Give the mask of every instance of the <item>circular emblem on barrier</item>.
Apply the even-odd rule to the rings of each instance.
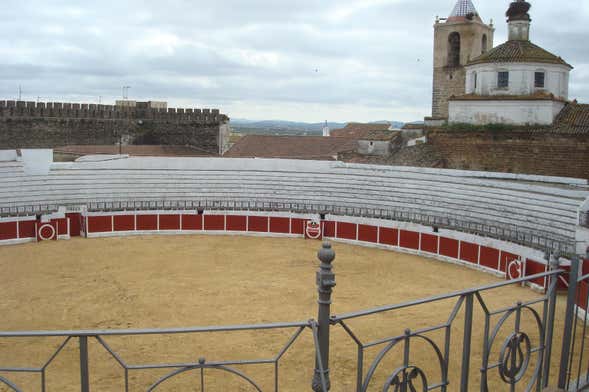
[[[319,222],[311,221],[306,222],[306,226],[305,230],[307,238],[314,239],[319,239],[321,235],[321,229],[320,224]]]
[[[520,259],[515,259],[508,263],[507,268],[507,275],[509,279],[510,280],[517,279],[521,277],[522,277],[522,263]]]
[[[41,225],[38,231],[39,238],[42,240],[51,240],[55,237],[56,231],[55,233],[55,229],[51,224],[47,223],[42,225]]]

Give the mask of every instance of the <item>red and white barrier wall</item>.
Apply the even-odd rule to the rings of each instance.
[[[71,237],[80,235],[80,224],[81,214],[77,213],[68,213],[60,217],[46,216],[40,217],[34,216],[18,217],[0,218],[0,245],[24,243],[26,242],[50,240],[67,239]]]
[[[59,239],[64,239],[81,235],[88,238],[97,237],[155,234],[193,234],[197,233],[300,237],[319,239],[325,238],[365,246],[370,246],[418,254],[468,266],[509,278],[534,275],[545,271],[548,267],[543,252],[511,243],[464,233],[403,222],[364,218],[327,215],[324,220],[319,221],[317,214],[209,211],[200,214],[196,211],[127,211],[123,212],[97,212],[67,213],[58,218],[28,217],[0,219],[0,244]],[[539,287],[544,287],[546,283],[543,278],[532,282]]]
[[[251,233],[249,234],[300,236],[304,235],[304,224],[313,216],[292,216],[292,214],[257,214],[253,212],[227,213],[229,212],[215,213],[208,212],[200,214],[196,211],[149,211],[145,212],[125,212],[87,213],[82,215],[82,223],[87,237],[100,237],[117,235],[163,234],[184,234],[208,232],[213,233]]]

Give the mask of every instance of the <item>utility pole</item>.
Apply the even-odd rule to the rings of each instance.
[[[123,100],[127,100],[128,98],[128,90],[132,87],[128,86],[123,86],[122,89]]]
[[[18,101],[21,101],[22,97],[22,89],[20,84],[18,87]]]

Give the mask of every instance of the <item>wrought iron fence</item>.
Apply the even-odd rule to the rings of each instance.
[[[124,372],[124,390],[128,392],[130,388],[129,380],[130,372],[136,371],[161,369],[168,372],[147,386],[147,391],[157,391],[160,386],[164,386],[168,380],[186,372],[195,371],[199,373],[199,385],[201,391],[206,391],[205,375],[207,369],[219,370],[238,378],[258,392],[263,390],[255,379],[234,366],[248,366],[264,364],[273,365],[274,390],[279,391],[279,363],[282,358],[298,339],[305,330],[310,330],[317,343],[317,325],[313,320],[306,322],[301,322],[192,328],[124,330],[51,331],[0,332],[0,338],[4,339],[13,338],[64,338],[59,345],[39,367],[0,367],[0,373],[32,373],[41,375],[40,390],[44,392],[47,388],[46,376],[48,368],[71,341],[78,341],[79,353],[80,383],[80,390],[85,392],[90,390],[89,354],[89,341],[93,340],[108,353],[108,354]],[[209,361],[202,357],[194,362],[172,363],[147,363],[141,364],[131,363],[110,346],[107,341],[109,337],[118,336],[123,337],[150,335],[196,334],[247,331],[258,331],[260,330],[292,330],[290,336],[274,356],[269,358],[219,361]],[[24,391],[16,383],[0,375],[0,383],[17,392]],[[316,347],[316,353],[321,351]]]
[[[219,370],[237,378],[254,390],[262,392],[262,386],[241,368],[262,364],[273,365],[273,391],[279,392],[279,362],[306,330],[311,334],[314,347],[314,373],[310,385],[314,392],[327,392],[331,389],[330,354],[338,351],[341,343],[330,345],[330,333],[337,327],[341,327],[356,347],[355,391],[362,392],[370,390],[395,391],[447,391],[451,385],[459,385],[460,392],[465,392],[472,388],[471,368],[479,367],[481,374],[478,388],[483,392],[490,391],[489,378],[496,370],[495,379],[508,390],[541,391],[550,384],[550,369],[555,363],[552,359],[554,328],[556,310],[557,284],[565,271],[559,269],[557,258],[552,256],[549,271],[517,279],[407,302],[337,315],[331,315],[331,295],[336,283],[332,265],[335,255],[329,244],[325,243],[318,253],[320,265],[316,275],[318,313],[317,320],[286,323],[169,329],[16,332],[0,332],[0,339],[23,338],[64,338],[56,348],[39,367],[0,367],[0,383],[13,391],[21,391],[18,385],[5,375],[19,372],[39,374],[41,378],[40,391],[47,391],[46,374],[48,368],[70,342],[77,341],[79,354],[80,390],[86,392],[90,391],[89,342],[92,341],[104,350],[124,372],[124,391],[130,391],[129,374],[134,371],[156,369],[167,372],[144,389],[148,391],[156,391],[170,380],[189,371],[199,373],[197,387],[202,392],[207,390],[205,376],[208,370]],[[267,358],[257,359],[208,361],[205,357],[192,362],[174,363],[130,363],[106,341],[112,336],[123,336],[222,333],[259,330],[274,331],[289,331],[288,336],[275,354]],[[570,280],[564,330],[558,385],[572,391],[579,391],[589,385],[589,371],[586,366],[587,356],[584,352],[589,296],[587,285],[581,285],[589,279],[589,274]],[[368,318],[415,308],[427,304],[437,305],[444,301],[452,303],[451,309],[445,321],[417,328],[404,324],[405,332],[376,339],[365,339],[351,324]],[[507,286],[524,284],[540,280],[547,282],[544,292],[538,293],[534,299],[516,301],[505,307],[490,304],[484,297]],[[473,363],[472,346],[475,309],[484,313],[482,333],[482,357],[480,363]],[[434,363],[439,376],[432,376],[416,358],[412,349],[416,343],[422,343],[429,349],[428,362]],[[388,360],[397,348],[403,352],[396,358],[401,364],[391,369],[387,369]],[[460,374],[453,380],[449,373],[451,360],[459,364]],[[452,328],[462,316],[462,336],[453,337]],[[574,258],[571,269],[571,277],[579,276],[579,260]],[[365,351],[372,348],[379,350],[373,360],[368,361]],[[451,347],[461,349],[460,360],[453,359]],[[383,370],[386,376],[378,381],[375,373]],[[580,323],[575,321],[579,309],[584,317]],[[442,342],[437,341],[431,336],[436,333],[442,334]],[[581,344],[577,345],[577,333],[582,333]],[[522,320],[524,316],[533,322],[524,324]]]
[[[461,363],[461,375],[459,380],[454,380],[460,387],[460,391],[468,391],[471,365],[471,342],[473,334],[473,310],[476,305],[484,312],[483,357],[480,365],[481,373],[480,391],[488,391],[488,378],[490,370],[497,369],[501,379],[511,391],[523,380],[527,371],[531,371],[531,377],[525,390],[540,390],[548,384],[548,380],[555,310],[557,275],[561,272],[555,269],[549,272],[515,280],[399,304],[334,316],[331,320],[333,324],[340,325],[357,345],[357,375],[356,392],[367,392],[377,368],[382,367],[386,356],[397,346],[403,346],[402,365],[393,370],[379,389],[384,391],[433,390],[445,391],[453,380],[449,380],[450,346],[455,345],[463,347]],[[414,330],[406,329],[404,334],[365,342],[348,324],[348,320],[389,312],[393,312],[429,303],[436,303],[453,299],[454,304],[446,322]],[[482,295],[483,292],[495,290],[516,283],[522,283],[546,277],[550,280],[545,294],[536,299],[524,302],[517,302],[508,307],[494,310],[489,307]],[[431,351],[431,356],[439,368],[440,380],[433,380],[412,358],[411,344],[419,339],[426,343]],[[521,325],[522,313],[530,313],[536,322],[538,341],[532,343],[531,333],[523,329]],[[464,332],[461,338],[452,341],[451,329],[460,311],[464,311]],[[369,365],[365,373],[364,354],[366,349],[373,347],[381,348],[378,354]],[[513,328],[503,342],[498,342],[499,332],[506,327],[509,319],[514,319]],[[437,331],[442,331],[444,335],[443,345],[438,344],[429,335]],[[499,358],[491,358],[492,347],[500,344]],[[532,354],[537,356],[535,369],[529,369]],[[536,304],[542,305],[543,309],[540,313],[532,307]],[[498,316],[500,320],[493,324],[492,316]]]

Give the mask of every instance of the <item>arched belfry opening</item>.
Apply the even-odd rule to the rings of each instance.
[[[459,32],[452,32],[448,38],[448,67],[456,67],[460,66],[461,38]]]
[[[483,54],[487,52],[487,46],[488,42],[487,35],[485,34],[483,34],[481,41],[481,53]]]

